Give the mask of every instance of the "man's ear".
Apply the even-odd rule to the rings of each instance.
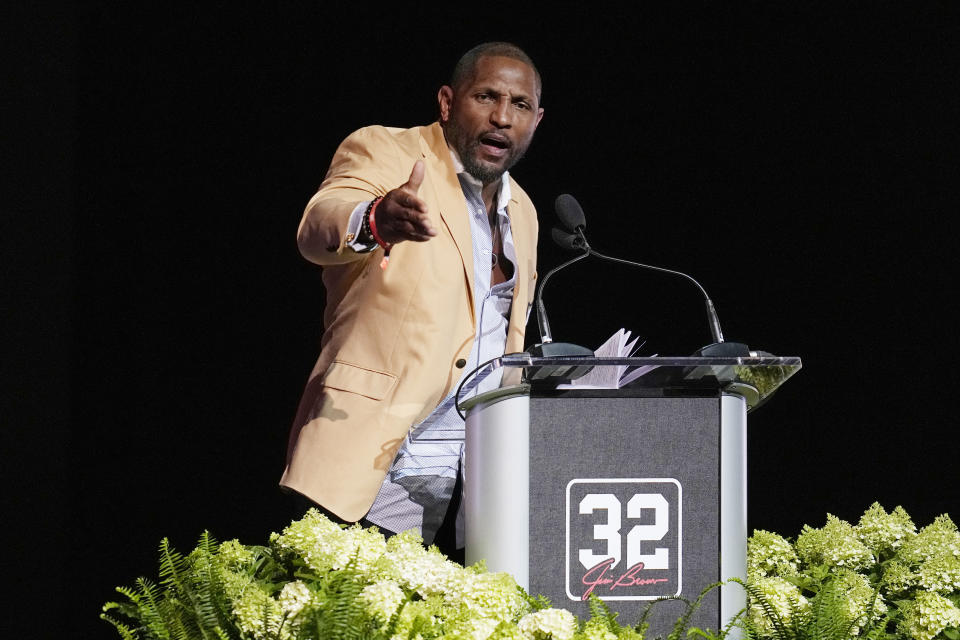
[[[437,96],[440,113],[440,121],[444,123],[449,120],[454,95],[451,87],[447,85],[443,85],[439,90]]]

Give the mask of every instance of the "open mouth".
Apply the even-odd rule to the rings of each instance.
[[[480,137],[480,143],[489,150],[495,153],[504,152],[510,148],[510,140],[504,136],[499,134],[489,133]]]

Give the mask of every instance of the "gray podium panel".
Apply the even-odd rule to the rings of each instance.
[[[529,416],[529,592],[549,597],[554,606],[567,608],[579,616],[590,617],[586,598],[593,592],[616,612],[622,624],[634,624],[650,602],[665,595],[695,599],[703,588],[720,580],[718,524],[720,520],[720,398],[580,397],[571,394],[558,397],[531,397]],[[660,602],[654,608],[649,619],[656,629],[669,628],[685,607],[681,602]],[[708,595],[693,622],[716,630],[720,621],[719,592]]]
[[[491,571],[509,571],[529,593],[546,595],[556,607],[567,608],[583,618],[590,616],[586,598],[595,593],[628,625],[635,624],[644,610],[658,598],[678,597],[692,602],[708,587],[727,581],[722,588],[711,590],[690,622],[695,626],[717,630],[727,625],[745,607],[745,592],[729,578],[746,579],[747,504],[746,499],[746,414],[760,406],[801,367],[800,359],[759,353],[746,357],[594,358],[572,357],[534,357],[527,353],[510,354],[475,371],[479,377],[499,368],[523,368],[525,382],[457,400],[466,417],[464,492],[467,564],[483,560]],[[558,388],[543,381],[596,366],[639,367],[647,371],[624,389],[612,390]],[[682,600],[656,602],[648,619],[656,633],[666,633],[687,607]],[[741,636],[733,629],[730,640]]]

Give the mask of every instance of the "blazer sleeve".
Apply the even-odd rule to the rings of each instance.
[[[380,126],[372,126],[355,131],[342,142],[335,153],[325,178],[316,194],[309,200],[298,227],[297,240],[299,250],[306,259],[320,265],[341,264],[364,258],[370,253],[358,253],[348,246],[347,227],[350,216],[358,204],[369,201],[388,192],[406,182],[413,163],[406,163],[401,159],[402,155],[390,129]]]

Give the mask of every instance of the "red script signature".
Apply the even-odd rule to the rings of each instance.
[[[643,578],[637,577],[644,567],[644,563],[640,562],[628,568],[625,572],[615,579],[609,572],[610,567],[614,562],[614,558],[608,558],[587,571],[582,578],[582,583],[588,587],[580,599],[586,601],[597,586],[605,587],[609,585],[608,590],[613,591],[618,588],[654,584],[668,581],[668,578]]]

